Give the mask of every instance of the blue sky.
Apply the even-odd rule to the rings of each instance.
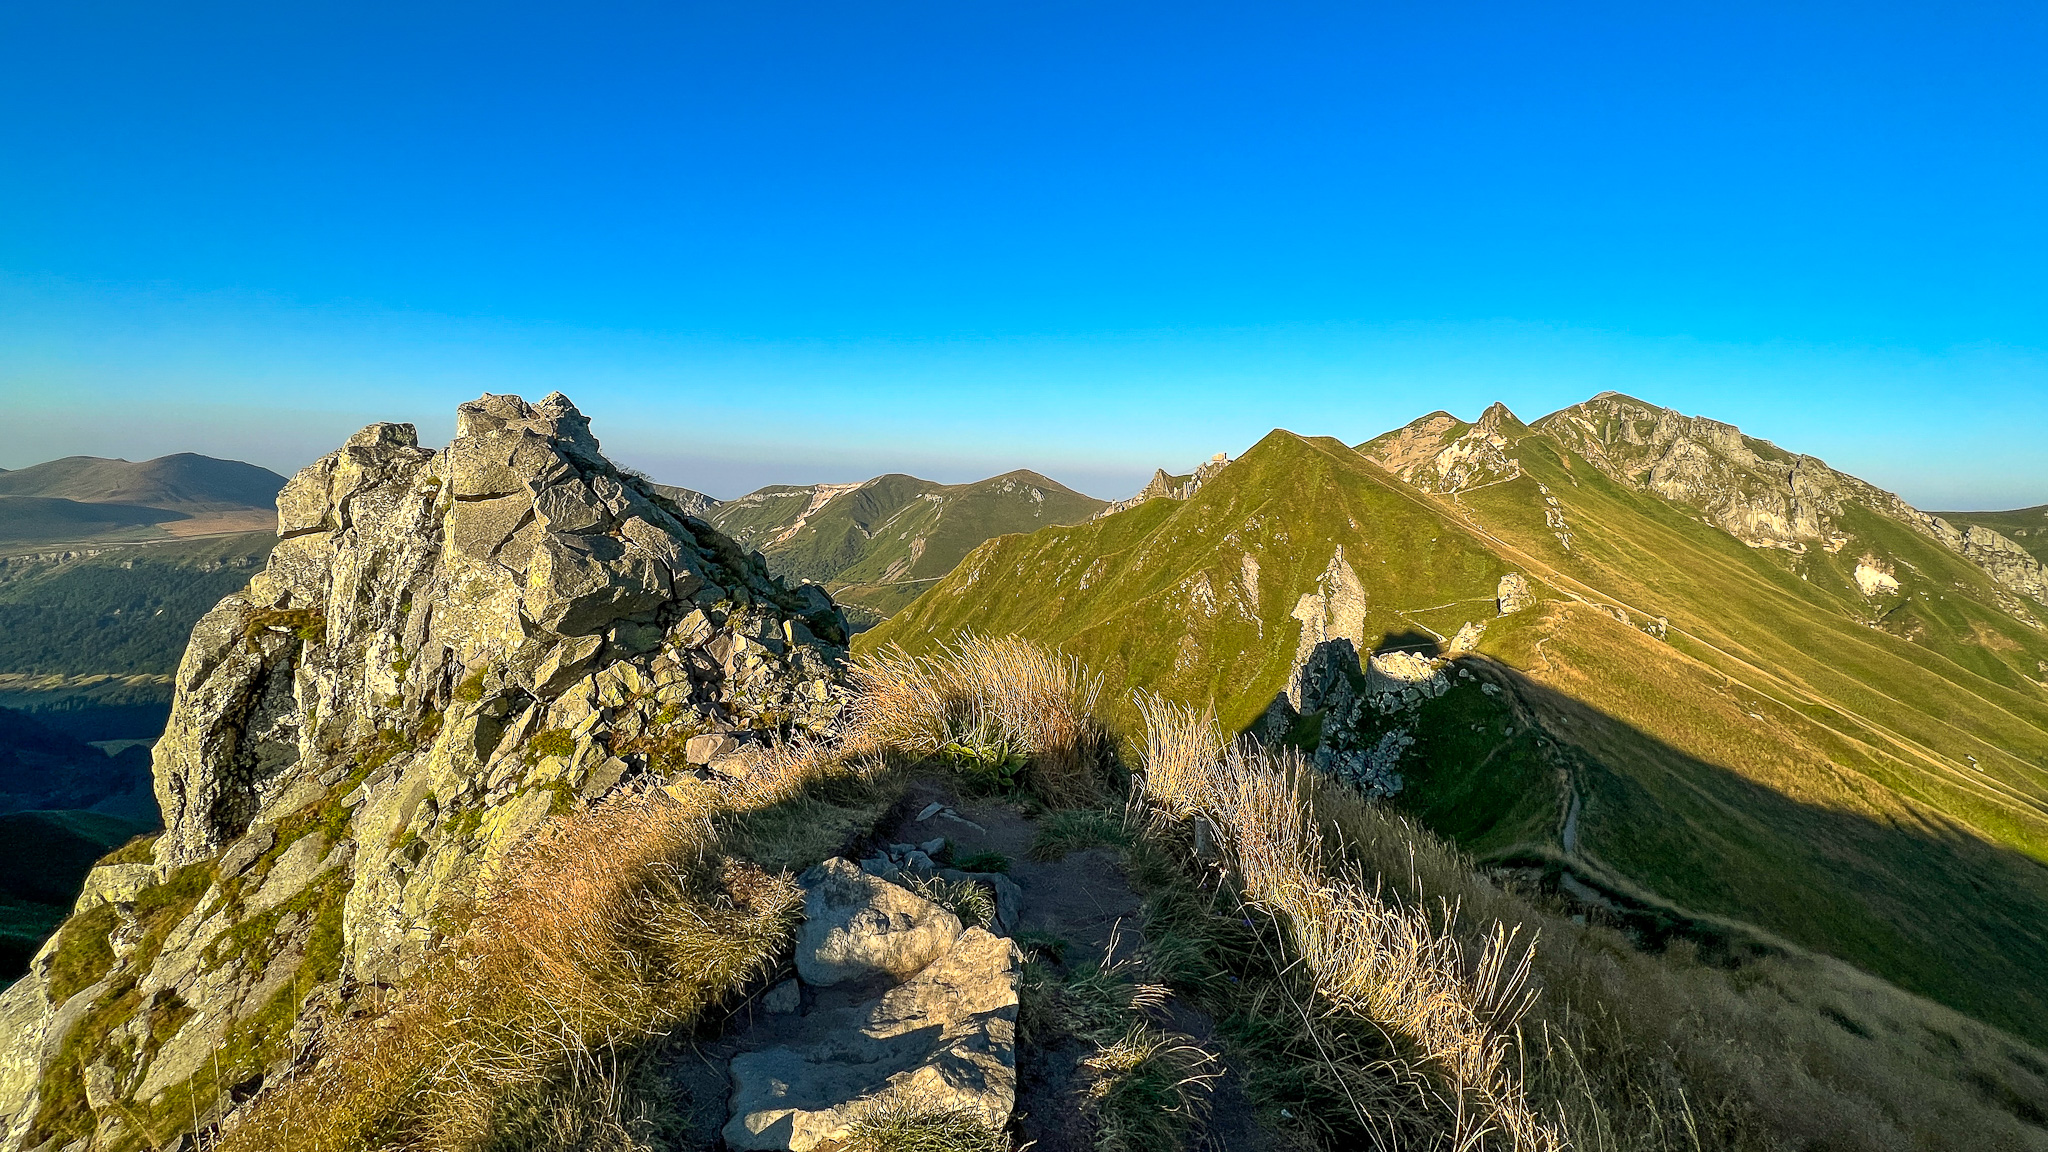
[[[149,5],[88,3],[0,6],[0,390],[9,400],[0,467],[76,452],[141,457],[188,448],[294,469],[370,419],[415,419],[429,440],[448,436],[452,405],[481,391],[569,392],[619,460],[725,497],[764,483],[851,479],[894,469],[955,481],[1028,465],[1102,496],[1125,495],[1153,468],[1240,450],[1275,425],[1359,440],[1439,406],[1469,417],[1496,398],[1529,418],[1609,388],[1724,419],[1941,508],[2048,502],[2048,10],[2040,6],[1054,4]]]

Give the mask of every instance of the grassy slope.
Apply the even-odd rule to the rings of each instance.
[[[1157,499],[1098,521],[991,541],[975,551],[948,579],[862,641],[866,647],[896,641],[923,650],[961,630],[1014,632],[1057,644],[1108,674],[1110,684],[1144,684],[1191,701],[1213,701],[1226,725],[1240,728],[1257,718],[1286,683],[1300,629],[1291,615],[1302,592],[1312,590],[1340,544],[1367,593],[1366,641],[1414,635],[1426,619],[1488,618],[1496,582],[1508,569],[1481,544],[1339,442],[1275,431],[1185,501]],[[1257,562],[1256,585],[1247,584],[1247,555]],[[1411,611],[1456,601],[1437,613]]]
[[[0,838],[9,848],[0,858],[0,980],[12,980],[24,974],[29,959],[68,914],[87,873],[103,855],[149,829],[122,819],[84,811],[34,811],[0,814]]]
[[[1513,716],[1472,693],[1454,693],[1425,710],[1406,803],[1432,824],[1493,857],[1563,857],[1563,780],[1581,797],[1574,868],[1618,891],[1657,896],[1691,911],[1756,924],[1785,939],[1832,953],[2037,1041],[2048,1039],[2048,748],[2048,695],[2025,675],[2048,651],[2044,637],[1994,610],[1984,576],[1923,538],[1873,516],[1849,523],[1858,540],[1835,556],[1753,551],[1669,503],[1629,490],[1535,438],[1518,450],[1531,475],[1452,499],[1420,495],[1336,443],[1275,433],[1186,503],[1161,500],[1092,524],[989,542],[933,591],[863,642],[925,648],[958,630],[1013,631],[1058,644],[1108,673],[1113,695],[1140,684],[1186,700],[1214,700],[1227,724],[1246,725],[1282,686],[1299,631],[1287,614],[1341,542],[1371,597],[1367,639],[1424,627],[1441,634],[1488,615],[1494,579],[1511,568],[1598,603],[1671,619],[1668,643],[1569,601],[1493,624],[1483,647],[1519,684]],[[1867,543],[1900,560],[1903,595],[1872,605],[1855,592],[1846,567]],[[1567,553],[1544,523],[1540,481],[1563,503],[1575,542]],[[1235,589],[1247,551],[1261,564],[1257,604]],[[1213,615],[1197,609],[1193,590],[1204,578],[1217,597]],[[1535,738],[1516,716],[1542,721]]]
[[[2048,563],[2048,504],[2030,508],[1998,512],[1941,512],[1933,514],[1959,525],[1979,525],[2004,534],[2044,563]]]
[[[1017,471],[970,484],[942,485],[904,475],[885,475],[834,497],[812,513],[790,539],[770,543],[800,518],[811,503],[811,488],[772,488],[718,507],[713,521],[745,546],[760,549],[778,575],[828,584],[837,599],[885,615],[896,611],[960,562],[972,549],[991,537],[1086,520],[1106,505],[1029,471]]]

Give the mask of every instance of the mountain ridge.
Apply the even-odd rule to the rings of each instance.
[[[743,547],[758,549],[778,575],[823,584],[840,603],[872,622],[900,608],[932,581],[943,577],[973,548],[990,537],[1085,519],[1108,506],[1029,469],[1017,469],[981,480],[951,486],[896,472],[849,484],[777,485],[716,505],[708,519]]]
[[[1216,709],[1228,726],[1292,742],[1365,781],[1407,776],[1397,801],[1483,857],[1566,874],[1584,889],[1684,917],[1718,917],[1848,959],[1909,988],[2041,1040],[2048,988],[2015,959],[2046,966],[2048,892],[2048,641],[2041,602],[2003,582],[1925,516],[1870,485],[1760,451],[1727,424],[1621,420],[1641,403],[1615,394],[1589,410],[1615,420],[1520,420],[1498,404],[1471,425],[1439,412],[1357,446],[1276,430],[1183,502],[1151,501],[1091,524],[987,543],[916,602],[859,641],[862,652],[899,642],[920,653],[962,629],[1012,631],[1064,648],[1107,674],[1109,699],[1139,687]],[[1891,837],[1877,828],[1967,827],[1968,843]],[[1797,493],[1757,485],[1751,457],[1801,476]],[[1812,857],[1811,839],[1823,823],[1842,857],[1824,864]],[[1508,576],[1527,581],[1533,605],[1508,612]],[[1925,879],[1912,891],[1890,882],[1903,858]],[[1927,890],[1944,892],[1940,931],[1928,930]],[[1804,896],[1779,892],[1787,875],[1813,878]],[[1487,679],[1505,694],[1483,699],[1462,672]],[[1607,467],[1574,449],[1590,443]]]

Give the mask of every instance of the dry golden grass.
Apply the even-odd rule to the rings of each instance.
[[[1310,789],[1327,856],[1383,879],[1407,903],[1446,897],[1458,913],[1447,928],[1475,949],[1501,923],[1543,936],[1532,958],[1531,985],[1541,991],[1523,1022],[1526,1090],[1545,1113],[1561,1112],[1575,1147],[1592,1152],[1696,1152],[1700,1149],[1929,1149],[1950,1147],[2048,1149],[2048,1057],[2003,1033],[1834,960],[1789,949],[1729,968],[1702,961],[1683,939],[1661,954],[1645,952],[1618,930],[1582,923],[1493,881],[1452,846],[1395,811],[1368,803],[1348,789],[1311,780]]]
[[[878,755],[893,751],[929,757],[955,746],[1018,753],[1027,758],[1024,782],[1050,805],[1066,806],[1084,803],[1099,792],[1094,765],[1102,742],[1102,729],[1094,714],[1101,681],[1070,657],[1014,636],[988,637],[964,633],[931,657],[913,657],[897,646],[863,658],[851,675],[856,691],[844,750],[853,755]]]
[[[1518,1019],[1528,1006],[1526,984],[1534,943],[1520,944],[1516,930],[1496,925],[1469,958],[1465,946],[1418,903],[1401,906],[1354,878],[1330,876],[1302,765],[1292,753],[1276,755],[1245,741],[1224,745],[1213,717],[1153,698],[1139,701],[1147,726],[1144,796],[1171,817],[1208,820],[1246,902],[1278,918],[1328,1006],[1378,1022],[1434,1071],[1457,1125],[1456,1144],[1469,1147],[1503,1137],[1512,1148],[1548,1151],[1569,1145],[1561,1125],[1531,1108],[1515,1061]],[[1441,921],[1455,921],[1455,910],[1446,907]]]
[[[617,1106],[617,1068],[635,1045],[683,1024],[755,976],[786,946],[800,912],[800,892],[792,882],[745,864],[713,861],[702,816],[658,797],[625,799],[561,817],[516,852],[495,874],[464,935],[409,984],[410,992],[390,1012],[340,1023],[329,1037],[325,1058],[281,1089],[264,1095],[224,1133],[221,1148],[334,1150],[372,1148],[465,1149],[585,1145],[602,1116],[581,1116],[566,1127],[563,1107]]]

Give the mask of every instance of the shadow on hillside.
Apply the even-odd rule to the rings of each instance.
[[[1375,655],[1396,652],[1404,652],[1439,658],[1443,653],[1443,643],[1437,636],[1411,629],[1387,633],[1374,651]]]
[[[1730,947],[1727,930],[1699,916],[1745,922],[1805,947],[1828,953],[2040,1045],[2048,1045],[2048,865],[1988,841],[1962,825],[1934,814],[1919,826],[1800,801],[1722,765],[1703,760],[1596,708],[1485,658],[1465,656],[1456,664],[1509,690],[1482,706],[1514,714],[1521,751],[1486,758],[1457,752],[1471,729],[1477,689],[1452,693],[1423,707],[1404,805],[1440,831],[1488,824],[1469,804],[1524,805],[1528,788],[1557,788],[1557,769],[1568,769],[1577,798],[1576,852],[1508,853],[1490,863],[1542,868],[1554,885],[1604,888],[1592,902],[1606,901],[1652,947],[1674,934],[1702,936],[1703,953]],[[1599,878],[1605,869],[1654,896],[1646,902]],[[1509,788],[1487,787],[1493,773],[1506,773]],[[1459,807],[1432,806],[1431,799],[1453,797]],[[1740,944],[1723,958],[1739,961]]]

